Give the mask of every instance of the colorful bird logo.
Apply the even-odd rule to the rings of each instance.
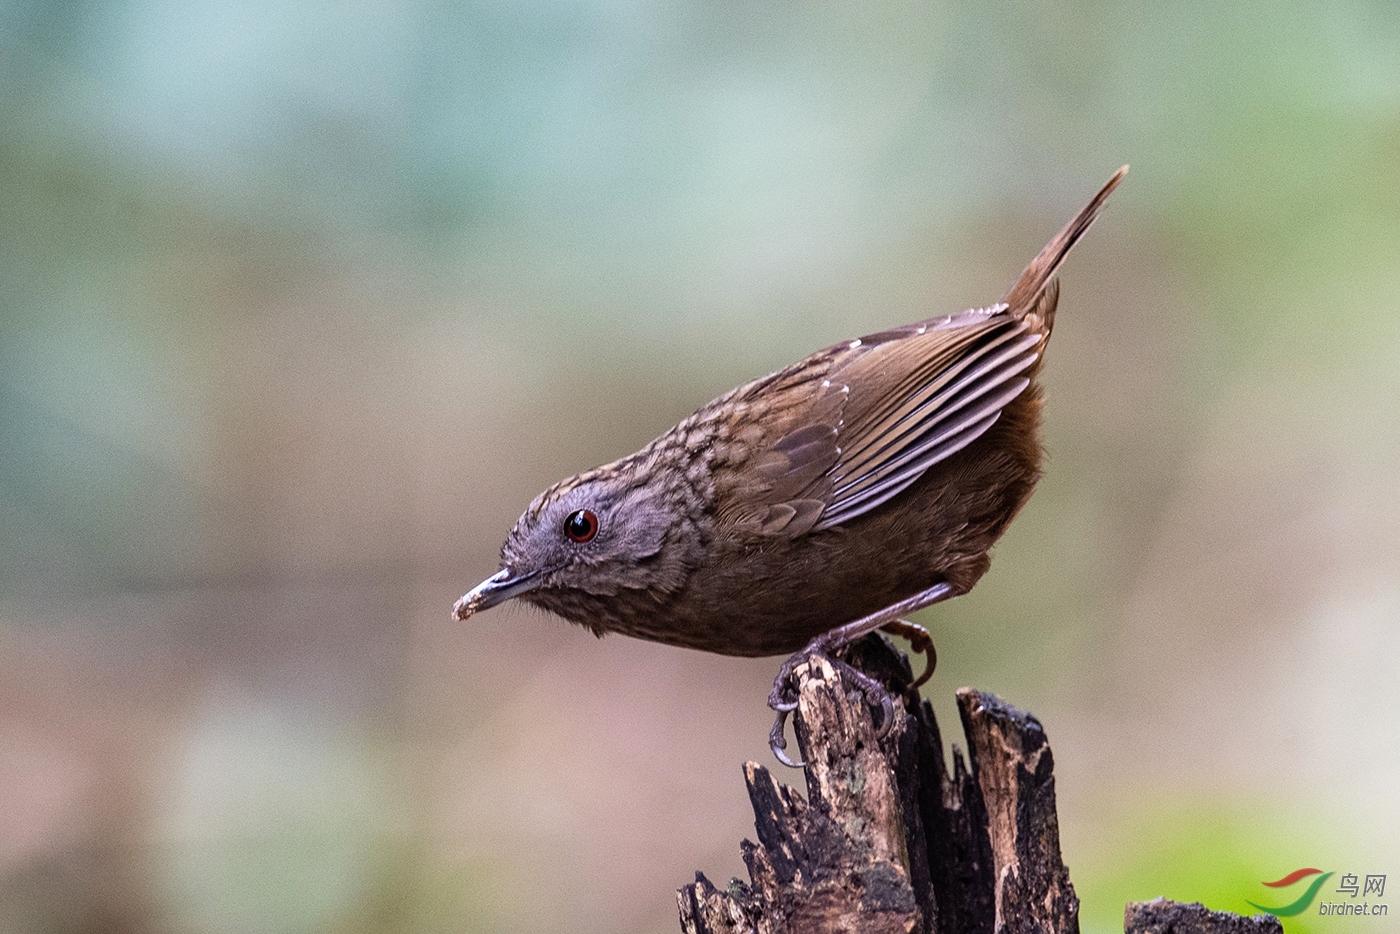
[[[1333,873],[1314,868],[1300,868],[1273,882],[1262,882],[1263,885],[1273,888],[1281,888],[1291,886],[1305,877],[1316,876],[1298,899],[1291,903],[1280,907],[1270,907],[1247,900],[1250,906],[1277,917],[1290,917],[1301,913],[1309,907],[1323,884]]]

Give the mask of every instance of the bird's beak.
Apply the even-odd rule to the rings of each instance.
[[[533,572],[517,576],[511,568],[505,568],[481,583],[460,598],[454,606],[453,616],[456,620],[463,621],[479,610],[490,608],[537,586],[540,572]]]

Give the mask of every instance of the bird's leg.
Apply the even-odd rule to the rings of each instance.
[[[785,755],[786,740],[783,734],[787,715],[797,707],[797,691],[792,672],[800,662],[815,655],[831,657],[831,653],[871,632],[897,622],[905,615],[957,595],[951,583],[943,582],[872,614],[834,628],[812,639],[807,646],[784,661],[776,678],[767,704],[778,713],[770,735],[770,747],[780,762],[791,767],[801,767],[804,763],[795,762]],[[881,727],[882,736],[892,724],[893,706],[888,693],[878,681],[842,662],[838,662],[868,698],[879,701],[885,714]]]
[[[901,620],[902,616],[950,598],[958,594],[951,585],[944,582],[859,619],[824,632],[810,641],[807,646],[787,659],[781,667],[768,702],[771,709],[791,711],[796,707],[796,686],[792,682],[793,670],[801,661],[814,655],[829,655],[834,651],[880,628],[893,628],[896,624],[919,630],[927,640],[929,635],[922,628]],[[905,631],[897,633],[909,637]],[[922,646],[915,647],[922,652]]]
[[[913,652],[924,654],[926,662],[924,672],[910,686],[916,689],[928,681],[934,673],[937,663],[937,652],[929,632],[926,628],[909,620],[901,619],[883,625],[882,631],[906,639],[910,644]]]

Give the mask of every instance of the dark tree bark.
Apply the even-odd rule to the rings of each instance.
[[[1125,934],[1282,934],[1283,928],[1279,919],[1270,915],[1262,914],[1246,917],[1230,913],[1212,911],[1198,903],[1182,904],[1160,897],[1150,901],[1128,903],[1125,910]]]
[[[1051,748],[1039,721],[992,696],[965,687],[956,693],[972,767],[955,746],[949,771],[932,708],[907,689],[911,681],[908,661],[881,636],[870,636],[848,649],[846,659],[888,685],[894,698],[894,720],[883,736],[875,725],[880,715],[850,683],[841,666],[819,657],[797,668],[799,703],[794,726],[805,767],[807,798],[778,783],[766,767],[750,762],[744,771],[755,816],[756,841],[741,844],[751,881],[734,880],[722,891],[701,874],[678,892],[682,934],[1078,934],[1078,901],[1060,854]],[[1265,934],[1276,929],[1265,927],[1158,927],[1128,928],[1132,934]],[[1158,901],[1129,907],[1129,918],[1155,919]],[[1206,913],[1257,926],[1256,920]]]

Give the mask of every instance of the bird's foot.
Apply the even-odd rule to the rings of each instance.
[[[774,724],[770,731],[770,748],[777,760],[784,765],[791,768],[802,768],[806,765],[805,761],[794,761],[785,752],[787,741],[785,735],[785,726],[790,710],[786,709],[778,709]]]
[[[893,700],[885,686],[875,679],[835,656],[823,637],[819,637],[801,651],[788,658],[781,667],[767,704],[777,712],[774,724],[770,732],[770,749],[782,764],[795,768],[804,767],[806,763],[792,760],[786,753],[785,725],[788,715],[798,706],[795,670],[798,665],[817,656],[824,657],[864,694],[868,702],[881,708],[881,717],[877,727],[877,738],[883,738],[890,730],[894,721]]]
[[[938,659],[936,650],[930,632],[923,626],[904,619],[899,619],[884,625],[881,631],[903,638],[909,642],[912,652],[925,655],[925,667],[921,675],[910,685],[911,689],[918,689],[931,678],[935,671]]]
[[[798,705],[798,694],[794,674],[794,670],[798,662],[812,657],[805,648],[784,661],[774,682],[773,688],[768,699],[768,706],[776,712],[775,722],[770,731],[770,748],[774,755],[783,765],[793,768],[803,768],[806,763],[802,761],[795,761],[786,754],[787,741],[785,735],[785,727],[788,716]]]
[[[923,683],[932,672],[937,657],[933,654],[932,641],[925,630],[901,619],[905,615],[957,595],[958,591],[949,582],[941,582],[931,587],[876,612],[828,631],[811,640],[807,646],[783,662],[767,704],[779,714],[770,733],[770,747],[780,762],[793,767],[801,766],[785,755],[786,740],[783,734],[787,714],[796,709],[798,692],[793,673],[799,663],[817,654],[834,660],[865,693],[868,698],[879,702],[884,714],[879,735],[883,737],[893,723],[893,703],[887,690],[876,680],[845,663],[833,659],[833,652],[876,630],[898,623],[918,630],[927,641],[928,666],[916,685]],[[920,642],[915,642],[916,650],[924,651]]]

